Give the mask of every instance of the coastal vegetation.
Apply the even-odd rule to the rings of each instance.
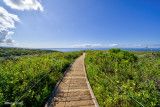
[[[13,59],[21,58],[19,57],[24,57],[25,56],[26,57],[37,54],[38,55],[49,53],[57,52],[52,50],[48,50],[34,49],[25,49],[11,48],[4,48],[0,47],[0,60],[10,59],[14,60]]]
[[[59,52],[53,52],[45,53],[49,51],[43,51],[39,50],[38,51],[34,50],[23,50],[17,49],[17,53],[20,53],[21,56],[23,54],[20,52],[32,54],[31,56],[27,57],[20,57],[16,59],[18,60],[11,59],[7,59],[0,61],[0,106],[4,106],[6,102],[14,102],[14,103],[20,99],[23,95],[25,96],[16,104],[22,103],[20,104],[23,104],[18,106],[36,107],[40,107],[44,105],[50,96],[54,87],[64,72],[73,61],[76,58],[82,54],[82,52],[69,52],[65,53]],[[7,56],[12,55],[11,52],[8,52],[4,50],[4,53],[8,53]],[[30,91],[29,89],[38,81],[39,81],[37,85],[35,85]],[[44,53],[39,55],[39,52],[44,52]],[[26,93],[28,90],[28,94],[24,95]],[[44,76],[43,80],[41,78]],[[14,51],[16,50],[11,50]],[[27,55],[29,54],[24,54]]]
[[[135,107],[140,106],[144,106],[148,107],[153,106],[159,107],[160,105],[160,52],[133,52],[125,51],[118,49],[111,49],[108,51],[87,51],[86,54],[85,62],[87,73],[88,78],[94,93],[97,99],[100,106],[103,107],[110,107],[114,106],[121,107],[126,107],[130,106]]]
[[[89,81],[100,106],[103,107],[113,106],[122,107],[126,107],[130,106],[135,107],[141,106],[143,105],[148,107],[153,106],[159,107],[160,105],[160,52],[153,52],[131,51],[125,51],[118,49],[111,49],[109,50],[92,50],[86,51],[85,64]],[[0,58],[1,56],[0,65],[0,106],[4,106],[6,102],[12,102],[14,103],[19,100],[18,106],[23,106],[40,107],[44,105],[50,96],[54,87],[58,81],[62,76],[64,72],[73,61],[76,58],[82,54],[82,52],[68,52],[66,53],[49,50],[38,50],[26,49],[0,48]],[[30,91],[30,89],[38,80],[39,82]],[[24,94],[27,92],[26,96]]]

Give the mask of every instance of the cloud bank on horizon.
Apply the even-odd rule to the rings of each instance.
[[[76,45],[70,46],[73,48],[97,48],[110,47],[115,47],[119,45],[117,44],[113,43],[115,44],[104,45],[98,44],[86,44]]]
[[[11,35],[15,32],[11,31],[9,30],[15,28],[15,22],[20,22],[20,20],[18,16],[14,14],[8,12],[7,10],[0,6],[0,46],[13,46],[15,43],[14,39],[13,41]],[[22,10],[38,10],[43,11],[43,7],[38,0],[3,0],[4,3],[8,6],[13,9]]]
[[[77,45],[73,45],[69,48],[151,48],[151,47],[155,48],[159,48],[160,46],[160,44],[119,44],[114,43],[106,45],[98,44],[83,44]]]

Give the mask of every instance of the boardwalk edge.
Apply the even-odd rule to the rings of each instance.
[[[96,98],[94,94],[91,86],[88,79],[86,69],[84,59],[85,61],[85,55],[84,55],[83,66],[85,74],[87,81],[86,81],[91,94],[91,96],[94,102],[96,107],[100,107]],[[84,54],[86,53],[82,53]]]
[[[71,67],[72,65],[76,60],[76,59],[80,58],[78,56],[70,65],[64,73],[63,75],[57,83],[53,90],[51,95],[45,105],[45,107],[49,107],[50,104],[53,98],[54,98],[57,91],[57,89],[63,79],[68,71]]]

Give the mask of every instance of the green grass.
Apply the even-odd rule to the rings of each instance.
[[[117,85],[122,89],[126,91],[137,100],[145,106],[149,107],[151,106],[155,106],[159,107],[160,105],[160,56],[159,52],[156,52],[152,54],[151,52],[134,52],[124,51],[117,49],[111,49],[107,52],[101,51],[87,51],[86,54],[85,62],[87,71],[87,75],[88,77],[94,93],[101,107],[110,107],[114,106],[119,107],[126,107],[130,106],[132,107],[136,107],[141,106],[138,104],[125,93],[116,86]],[[114,82],[114,83],[111,82],[108,78],[109,78]],[[107,79],[103,74],[104,74],[108,77]]]
[[[46,102],[51,94],[54,87],[64,72],[73,61],[76,58],[82,54],[81,52],[71,52],[65,53],[57,52],[53,52],[48,54],[34,55],[27,57],[20,57],[16,59],[18,60],[9,59],[5,59],[7,60],[0,61],[0,106],[3,106],[5,102],[15,102],[29,89],[36,83],[40,78],[48,72],[49,72],[41,81],[20,100],[23,104],[23,106],[32,107],[43,107]]]

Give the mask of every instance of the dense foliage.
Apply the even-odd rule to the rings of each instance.
[[[101,107],[122,106],[122,107],[126,106],[130,106],[134,107],[141,106],[129,97],[126,92],[128,92],[128,93],[145,106],[149,107],[151,106],[155,106],[159,107],[160,105],[160,61],[159,52],[152,53],[146,52],[146,55],[145,52],[141,53],[137,53],[137,55],[131,52],[125,51],[123,51],[119,49],[110,49],[110,50],[106,52],[98,51],[87,51],[86,54],[85,62],[87,71],[88,78],[93,90],[96,97]],[[121,90],[123,90],[127,91],[125,92]],[[137,56],[138,54],[141,56]],[[116,87],[119,86],[120,88]]]
[[[1,61],[0,64],[0,106],[4,105],[5,102],[15,102],[29,89],[42,77],[48,72],[48,74],[31,90],[29,90],[29,93],[24,96],[24,97],[19,101],[23,103],[23,106],[32,107],[32,106],[37,107],[45,106],[44,105],[48,99],[51,94],[53,89],[57,82],[63,74],[66,69],[71,63],[74,59],[81,55],[81,52],[63,53],[59,52],[55,52],[51,54],[46,54],[24,58],[19,58],[17,61],[13,60],[9,60]]]
[[[11,48],[1,48],[0,46],[0,56],[1,58],[4,57],[8,59],[14,58],[16,56],[20,56],[29,55],[40,54],[38,55],[42,54],[56,52],[52,50],[47,50],[33,49],[25,49]]]

